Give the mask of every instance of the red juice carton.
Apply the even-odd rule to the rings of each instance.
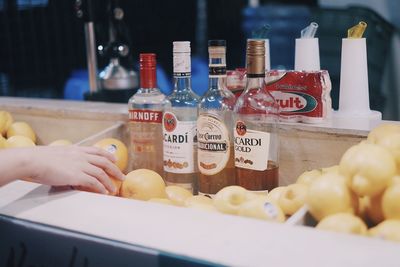
[[[246,69],[244,68],[237,68],[234,70],[227,70],[227,88],[234,93],[237,98],[241,95],[244,90],[245,89],[247,80],[246,75]]]
[[[331,83],[328,71],[324,70],[320,71],[290,71],[272,70],[267,72],[265,80],[266,84],[266,88],[273,96],[279,105],[280,107],[280,120],[284,122],[322,123],[330,116],[332,108],[330,93],[331,89]]]

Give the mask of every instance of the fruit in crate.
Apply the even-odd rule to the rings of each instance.
[[[274,202],[278,203],[280,196],[286,191],[287,187],[285,186],[281,186],[273,189],[267,194],[266,199],[270,201],[274,201]]]
[[[13,122],[8,129],[6,134],[7,136],[7,138],[9,138],[13,136],[24,136],[28,138],[34,142],[35,144],[36,142],[36,135],[32,128],[28,123],[24,122]]]
[[[268,201],[262,198],[256,198],[243,203],[238,207],[237,215],[247,217],[255,218],[269,221],[280,222],[285,222],[285,215],[284,213],[278,204],[272,201]]]
[[[121,187],[120,194],[122,197],[146,201],[153,198],[166,198],[165,188],[165,184],[163,178],[157,173],[151,170],[145,169],[138,169],[128,173],[125,180],[123,182]]]
[[[377,143],[383,138],[388,135],[390,135],[396,133],[400,133],[400,125],[398,124],[381,124],[373,129],[368,135],[367,141],[371,143]]]
[[[365,215],[364,215],[366,220],[370,220],[372,223],[377,224],[383,221],[384,217],[382,207],[382,197],[383,193],[378,194],[378,195],[370,197],[364,197],[365,205],[364,210],[365,208]]]
[[[58,139],[60,140],[56,140],[50,143],[49,146],[61,146],[70,145],[74,144],[69,140],[65,139]]]
[[[370,229],[369,228],[368,235],[370,236],[382,239],[400,242],[400,220],[385,220],[376,226]]]
[[[0,135],[5,136],[8,129],[11,125],[13,123],[13,119],[11,114],[9,112],[5,111],[0,111]]]
[[[176,186],[167,186],[165,189],[166,194],[169,200],[171,200],[174,205],[180,206],[184,206],[185,204],[186,199],[193,196],[191,192],[186,189],[182,187]]]
[[[0,133],[0,149],[5,148],[7,144],[6,140],[7,141]]]
[[[32,140],[25,136],[14,135],[16,136],[12,136],[6,140],[6,148],[10,148],[25,147],[31,147],[35,146],[35,144]]]
[[[124,143],[117,139],[113,138],[106,138],[99,141],[92,146],[96,147],[101,148],[111,153],[115,156],[116,160],[116,164],[121,171],[123,171],[126,169],[128,161],[128,150]]]
[[[382,208],[385,219],[396,219],[400,220],[400,183],[394,183],[387,188],[383,194],[382,199]]]
[[[304,172],[297,178],[296,183],[299,184],[303,184],[307,186],[308,186],[317,178],[322,174],[321,170],[315,169],[313,170]]]
[[[350,187],[358,196],[373,196],[382,192],[387,186],[392,178],[396,173],[396,164],[393,155],[386,149],[378,145],[372,144],[360,144],[352,147],[345,152],[340,161],[339,168],[340,173],[345,176]]]
[[[319,221],[325,217],[337,213],[349,213],[354,214],[358,209],[358,197],[346,186],[346,178],[339,174],[333,173],[327,173],[322,175],[309,186],[306,201],[309,211],[314,218]]]
[[[365,223],[358,217],[352,214],[348,213],[337,213],[328,216],[324,218],[317,224],[316,228],[323,230],[354,234],[365,235],[367,232],[367,227]]]
[[[377,144],[389,150],[392,154],[396,162],[398,170],[400,170],[400,132],[398,133],[394,133],[386,135],[377,141],[376,144]]]
[[[283,194],[280,195],[278,202],[279,205],[283,211],[285,215],[292,215],[300,209],[305,203],[307,195],[308,188],[306,185],[302,184],[292,184],[288,186],[287,187]]]
[[[201,195],[195,195],[197,196],[192,196],[186,199],[184,203],[185,207],[202,210],[209,211],[217,212],[217,210],[213,204],[213,200],[209,197],[208,197]]]
[[[213,200],[214,205],[220,212],[234,215],[238,213],[240,205],[247,201],[252,197],[246,189],[242,187],[238,186],[228,186],[218,191]]]

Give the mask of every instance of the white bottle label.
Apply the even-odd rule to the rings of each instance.
[[[223,170],[229,161],[230,153],[230,144],[229,133],[224,123],[214,116],[206,115],[200,115],[197,122],[198,136],[198,166],[201,173],[207,175],[214,175]]]
[[[197,142],[196,121],[179,121],[173,113],[169,112],[165,112],[163,116],[163,135],[164,139],[163,143],[164,151],[164,171],[172,173],[195,173],[195,168],[194,156],[195,144]]]
[[[174,76],[177,77],[190,76],[191,74],[191,68],[190,53],[180,53],[174,52],[173,57],[173,68]]]
[[[246,125],[241,121],[237,121],[236,126],[234,130],[234,138],[235,160],[235,165],[236,167],[260,171],[266,170],[268,166],[268,159],[270,139],[270,133],[258,131],[247,129]]]

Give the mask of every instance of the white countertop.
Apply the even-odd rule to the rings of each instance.
[[[301,226],[289,226],[256,220],[169,206],[83,192],[54,190],[46,186],[21,181],[17,181],[0,188],[0,214],[45,224],[124,242],[183,256],[201,259],[212,262],[232,266],[363,266],[399,266],[400,254],[400,244],[364,237],[320,231]]]

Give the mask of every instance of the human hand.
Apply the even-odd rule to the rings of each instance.
[[[91,147],[67,146],[39,146],[33,148],[28,166],[30,168],[29,175],[34,181],[44,184],[55,186],[62,186],[69,185],[87,191],[96,192],[105,194],[114,193],[116,189],[112,183],[109,177],[110,176],[123,181],[125,177],[115,164],[115,157],[110,153],[99,148]]]

